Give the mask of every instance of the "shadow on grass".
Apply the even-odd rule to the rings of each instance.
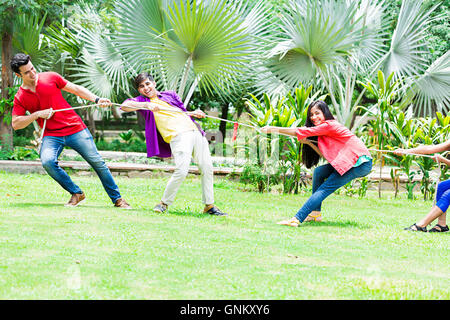
[[[64,204],[60,203],[16,203],[14,204],[10,204],[9,207],[20,208],[26,208],[24,209],[31,208],[41,207],[44,208],[50,208],[54,209],[59,208],[64,208]]]
[[[39,208],[58,209],[62,209],[70,211],[70,210],[87,209],[94,209],[109,208],[109,207],[113,208],[113,206],[106,205],[104,206],[88,205],[84,204],[76,207],[68,207],[64,206],[64,203],[16,203],[14,204],[10,204],[9,207],[17,208],[21,208],[25,209],[32,208],[34,209]]]
[[[199,218],[207,218],[212,216],[206,213],[200,212],[196,210],[195,211],[191,209],[187,208],[188,209],[171,209],[167,214],[171,215],[184,216],[186,217],[187,216]]]
[[[311,222],[303,223],[299,226],[302,227],[330,227],[349,228],[368,229],[372,228],[369,225],[365,224],[361,224],[354,221],[340,222],[342,221],[323,221],[321,222]]]

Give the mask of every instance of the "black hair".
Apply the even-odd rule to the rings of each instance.
[[[18,53],[11,59],[10,64],[10,66],[13,72],[20,74],[20,72],[19,68],[24,65],[28,64],[30,60],[31,60],[29,55],[22,53]]]
[[[322,112],[324,116],[325,120],[333,120],[335,119],[330,110],[328,106],[325,102],[320,100],[316,100],[311,103],[308,107],[306,120],[305,125],[307,127],[315,127],[311,120],[311,109],[314,107],[318,107]],[[309,168],[318,164],[320,157],[318,153],[308,145],[302,143],[302,161],[304,165]],[[312,141],[317,142],[317,136],[308,137],[308,140]]]
[[[137,90],[140,84],[140,83],[148,79],[153,82],[154,82],[154,78],[147,72],[144,72],[137,75],[134,80],[134,85]]]

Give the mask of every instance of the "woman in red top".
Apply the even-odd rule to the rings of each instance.
[[[372,160],[370,153],[361,140],[357,137],[347,128],[335,120],[329,109],[327,104],[322,101],[318,100],[311,103],[307,111],[307,119],[304,127],[296,128],[285,128],[268,126],[261,129],[266,133],[272,133],[276,132],[296,136],[300,142],[305,139],[316,141],[319,149],[323,156],[329,163],[318,167],[314,170],[313,177],[313,193],[296,215],[290,219],[278,222],[279,224],[297,227],[302,221],[309,221],[313,219],[319,221],[321,218],[321,205],[324,199],[330,195],[336,190],[356,178],[365,176],[370,173],[372,166]],[[303,145],[302,162],[309,168],[317,164],[321,156],[306,144]]]

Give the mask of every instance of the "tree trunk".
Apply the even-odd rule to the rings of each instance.
[[[114,118],[114,119],[119,120],[121,119],[121,115],[119,113],[117,109],[117,107],[113,106],[112,105],[111,110],[112,114]]]
[[[88,127],[90,132],[94,139],[96,138],[96,128],[94,116],[94,112],[93,110],[89,110],[87,111],[88,121]]]
[[[12,35],[8,32],[4,32],[2,35],[2,51],[1,55],[2,60],[1,83],[1,99],[8,99],[9,95],[8,88],[13,87],[13,74],[10,68],[9,61],[10,63],[12,52]],[[12,106],[6,106],[4,112],[0,116],[0,145],[12,149],[13,145],[13,134],[11,124],[9,120],[11,109],[12,111]]]

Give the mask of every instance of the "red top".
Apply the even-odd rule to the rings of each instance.
[[[327,161],[342,175],[354,166],[360,156],[365,155],[371,157],[370,153],[362,141],[357,137],[347,128],[335,120],[328,120],[317,126],[311,127],[302,127],[297,129],[297,136],[299,140],[312,136],[318,136],[318,147]]]
[[[20,87],[15,96],[12,115],[17,116],[21,116],[26,115],[26,111],[33,113],[37,111],[51,108],[55,110],[61,109],[72,108],[63,97],[61,89],[65,87],[68,81],[56,72],[45,72],[40,74],[39,72],[35,92]],[[73,134],[85,129],[86,127],[79,115],[73,110],[55,112],[52,117],[47,120],[44,136],[65,136]],[[37,121],[40,127],[43,128],[44,118],[38,118]]]

